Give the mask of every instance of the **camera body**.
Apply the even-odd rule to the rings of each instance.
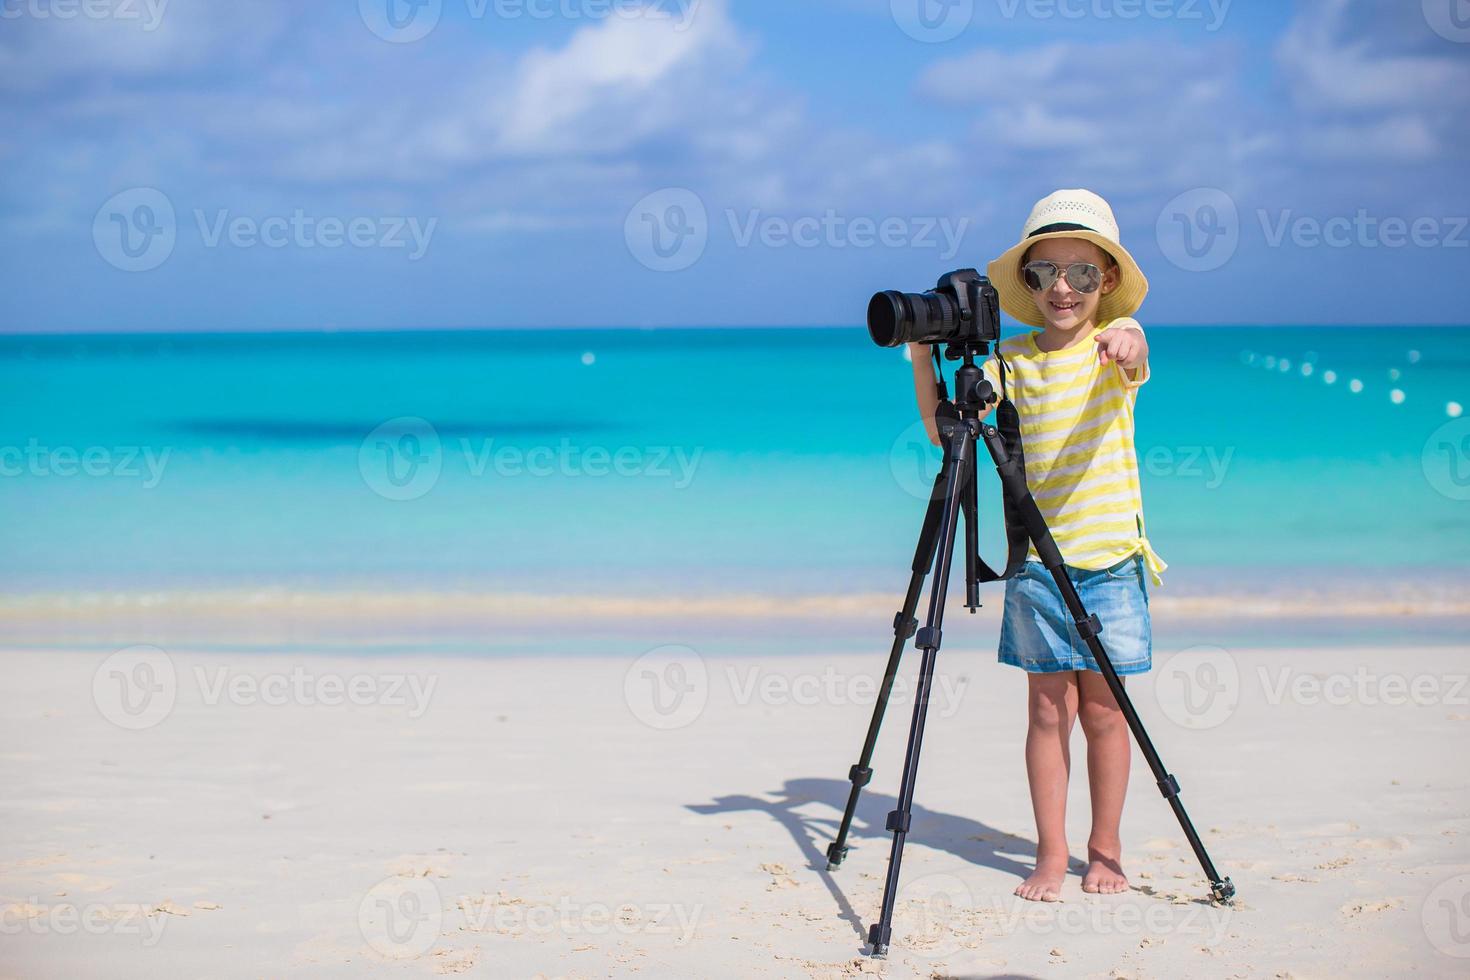
[[[999,311],[998,294],[994,286],[974,268],[964,268],[949,272],[940,277],[934,289],[921,293],[908,293],[892,290],[877,293],[871,298],[867,312],[867,326],[874,343],[882,347],[896,347],[906,343],[947,344],[990,344],[999,340]]]

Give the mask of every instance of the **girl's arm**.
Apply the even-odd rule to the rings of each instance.
[[[937,446],[943,445],[934,419],[938,404],[935,373],[930,344],[909,343],[908,347],[912,362],[917,401],[920,414],[930,441]],[[999,394],[998,381],[993,364],[995,355],[993,354],[982,366],[986,379],[990,380],[998,398]],[[995,403],[979,414],[982,419],[988,416]]]
[[[935,414],[938,404],[938,396],[936,388],[936,380],[930,345],[910,342],[907,346],[911,356],[918,408],[930,441],[937,446],[942,445],[935,420]]]

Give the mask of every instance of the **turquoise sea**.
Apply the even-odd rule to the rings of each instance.
[[[7,593],[248,587],[406,587],[637,594],[648,593],[901,591],[936,457],[918,432],[909,366],[899,351],[876,349],[861,329],[692,329],[0,337],[0,508],[0,585]],[[1452,417],[1453,403],[1470,404],[1470,328],[1219,327],[1150,329],[1152,378],[1139,394],[1137,431],[1149,536],[1170,567],[1164,587],[1266,577],[1413,576],[1470,565],[1470,420]],[[999,500],[992,475],[981,503],[986,552],[1000,560]]]

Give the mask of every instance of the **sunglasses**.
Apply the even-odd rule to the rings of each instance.
[[[1060,277],[1064,277],[1071,288],[1081,293],[1090,293],[1096,291],[1102,283],[1103,271],[1096,265],[1084,262],[1075,262],[1062,267],[1051,261],[1039,260],[1026,263],[1023,267],[1023,277],[1026,284],[1032,291],[1043,291],[1049,289]]]

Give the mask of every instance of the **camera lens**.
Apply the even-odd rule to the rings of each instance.
[[[931,343],[948,341],[954,337],[958,318],[958,310],[954,300],[942,292],[907,293],[892,290],[877,293],[871,298],[867,312],[867,325],[873,342],[881,347],[896,347],[909,342]]]

